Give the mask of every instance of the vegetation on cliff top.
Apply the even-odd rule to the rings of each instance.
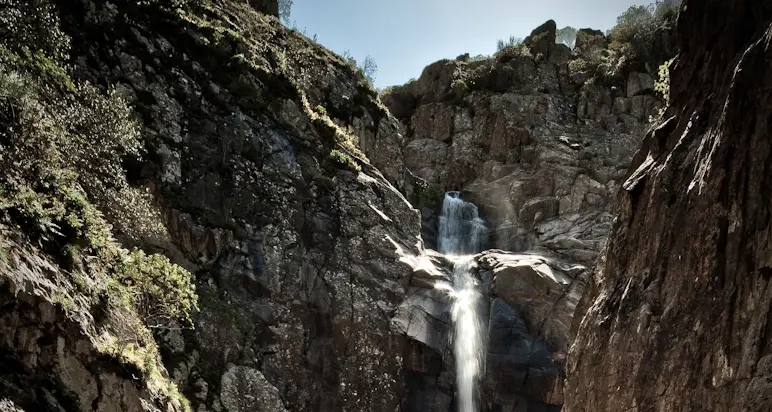
[[[569,72],[587,81],[619,86],[624,84],[629,73],[636,71],[649,73],[656,76],[661,64],[672,57],[675,52],[667,47],[672,40],[672,33],[680,8],[680,0],[658,0],[647,6],[632,6],[617,18],[617,24],[605,33],[588,29],[578,30],[569,26],[555,31],[555,41],[571,48],[577,47],[581,42],[581,49],[575,49],[571,55],[568,64]],[[485,89],[485,79],[494,68],[497,62],[505,62],[523,57],[536,59],[520,37],[510,36],[509,40],[497,40],[497,52],[492,56],[476,56],[472,58],[468,53],[457,57],[456,61],[468,64],[465,70],[457,70],[451,85],[451,95],[457,97],[472,89]],[[413,82],[409,82],[402,86],[387,87],[381,93],[381,98],[396,92],[403,92]]]

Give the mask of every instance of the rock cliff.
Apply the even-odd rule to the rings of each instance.
[[[772,68],[772,6],[769,2],[741,1],[686,1],[678,23],[677,36],[681,51],[671,71],[671,101],[664,124],[649,133],[635,157],[618,194],[617,215],[607,248],[603,253],[584,306],[589,308],[578,330],[578,336],[569,356],[566,412],[589,411],[767,411],[772,409],[772,367],[770,317],[772,290],[770,283],[770,167],[772,163],[769,128],[772,110],[769,73]]]
[[[522,45],[506,48],[489,59],[470,60],[468,54],[453,60],[443,60],[428,66],[417,80],[387,91],[382,98],[393,114],[405,124],[407,140],[401,149],[405,166],[414,177],[405,191],[417,207],[421,208],[425,222],[423,236],[429,246],[433,245],[437,194],[447,190],[462,190],[466,197],[479,205],[483,216],[492,226],[491,246],[506,250],[537,250],[589,265],[593,263],[610,229],[612,201],[631,158],[649,124],[648,119],[662,102],[654,92],[653,74],[636,71],[625,71],[610,77],[593,72],[586,62],[610,54],[607,38],[600,32],[584,29],[579,32],[575,51],[555,42],[555,21],[550,21],[534,30]],[[371,155],[375,164],[390,162],[373,151]]]
[[[403,298],[410,272],[396,260],[395,247],[420,254],[419,217],[402,195],[381,176],[357,149],[353,129],[362,128],[388,141],[398,128],[365,80],[335,55],[246,4],[232,1],[192,2],[182,6],[140,5],[132,1],[103,2],[81,1],[77,11],[63,13],[62,26],[72,39],[76,71],[85,78],[122,88],[143,120],[145,141],[152,160],[132,167],[136,183],[150,188],[160,203],[169,237],[129,239],[180,258],[198,278],[201,309],[194,331],[169,332],[162,352],[167,365],[198,410],[250,411],[254,410],[329,411],[392,410],[400,406],[404,383],[400,355],[405,338],[389,333],[390,314]]]
[[[4,407],[26,410],[182,410],[211,411],[444,411],[455,407],[453,360],[448,350],[449,300],[435,291],[435,282],[447,278],[447,262],[422,248],[420,216],[396,187],[408,192],[412,181],[401,160],[407,141],[398,120],[387,111],[363,77],[339,57],[281,25],[265,2],[215,1],[152,2],[79,0],[38,2],[12,2],[0,12],[6,30],[0,72],[6,94],[1,94],[0,165],[5,173],[0,183],[0,252],[4,333],[0,398]],[[584,268],[537,256],[492,252],[478,256],[479,275],[487,281],[489,353],[482,394],[484,410],[519,407],[557,411],[562,401],[562,362],[570,342],[568,326],[586,277]],[[142,325],[150,307],[123,305],[122,289],[141,279],[123,277],[127,260],[102,256],[127,254],[133,246],[145,251],[154,266],[162,254],[178,266],[133,267],[133,274],[186,275],[195,282],[199,310],[192,314],[193,328],[181,320]],[[160,284],[161,295],[185,286]],[[25,386],[42,381],[38,392],[25,391]],[[424,262],[436,264],[427,278]]]
[[[0,411],[70,410],[75,411],[447,411],[455,408],[453,358],[448,349],[449,301],[435,286],[448,280],[449,260],[424,248],[424,239],[432,246],[432,221],[444,190],[457,189],[480,205],[493,230],[491,246],[523,253],[494,250],[475,255],[476,274],[484,283],[488,353],[480,396],[483,410],[559,411],[564,400],[563,367],[572,336],[571,325],[591,265],[609,230],[611,199],[657,101],[651,75],[637,70],[607,79],[588,69],[586,59],[609,52],[603,34],[581,30],[575,52],[555,43],[554,21],[537,28],[522,46],[506,49],[490,60],[472,61],[465,57],[429,65],[419,80],[383,95],[388,111],[362,75],[333,53],[279,23],[274,0],[37,0],[0,3],[0,306]]]
[[[397,261],[396,249],[420,255],[419,215],[357,148],[355,135],[377,134],[380,140],[398,139],[399,124],[378,102],[376,93],[343,60],[297,33],[284,28],[275,17],[260,12],[275,9],[273,2],[205,1],[157,2],[117,1],[44,1],[3,4],[4,29],[19,41],[3,44],[14,60],[2,69],[12,80],[27,73],[41,84],[51,76],[62,81],[65,102],[71,100],[70,88],[89,83],[122,97],[135,110],[143,156],[124,156],[113,164],[134,191],[149,194],[148,216],[155,217],[160,230],[141,230],[140,221],[103,210],[121,244],[163,254],[195,275],[200,311],[193,315],[194,329],[175,324],[154,330],[165,370],[196,411],[333,411],[394,410],[400,407],[405,386],[401,355],[407,338],[389,332],[391,314],[403,299],[411,271]],[[3,321],[16,329],[3,337],[3,370],[49,382],[35,394],[24,389],[30,378],[2,381],[0,397],[24,410],[155,410],[143,402],[142,375],[95,356],[98,332],[90,333],[91,326],[57,322],[68,308],[58,299],[47,305],[16,291],[19,286],[3,288]],[[22,202],[3,216],[11,234],[36,221],[20,219],[17,214],[38,216]],[[15,127],[13,105],[3,119],[3,139],[24,139],[24,129]],[[17,170],[12,140],[0,150],[4,173]],[[65,292],[71,282],[65,279],[45,294],[31,284],[25,291],[45,297]],[[84,181],[76,181],[70,190],[84,190],[89,203],[101,196]],[[57,243],[40,252],[58,274]],[[60,40],[57,57],[43,47],[46,39]],[[0,194],[28,193],[8,182]],[[17,269],[2,270],[3,278],[16,279]],[[124,356],[129,347],[118,342],[115,355]],[[40,101],[44,108],[58,107],[60,100]],[[54,223],[69,230],[74,224],[67,218]],[[25,56],[38,47],[42,50],[37,60]],[[27,360],[25,353],[39,354],[43,361]],[[72,172],[85,176],[88,163]],[[33,194],[44,189],[34,181]],[[24,308],[40,306],[40,314]]]

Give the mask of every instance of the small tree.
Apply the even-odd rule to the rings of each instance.
[[[373,57],[369,55],[365,57],[365,59],[360,69],[364,74],[366,78],[371,82],[369,83],[374,83],[375,77],[378,71],[378,67]]]
[[[342,56],[346,63],[364,75],[371,84],[373,84],[378,70],[377,64],[372,56],[366,56],[364,62],[360,65],[355,58],[351,55],[349,51],[345,51]]]
[[[577,32],[576,28],[569,26],[559,29],[556,33],[556,42],[564,44],[573,49],[575,45]]]
[[[279,12],[279,16],[282,22],[288,27],[290,22],[291,11],[293,0],[278,0]]]
[[[192,324],[190,312],[197,309],[198,301],[191,275],[187,270],[169,261],[165,256],[156,254],[146,255],[142,250],[136,250],[131,253],[126,261],[118,268],[116,279],[119,285],[113,287],[112,294],[121,304],[133,307],[150,328],[167,328],[174,321],[181,321],[187,324]]]
[[[497,43],[497,51],[501,51],[506,48],[509,47],[518,46],[522,44],[523,43],[523,39],[519,37],[511,36],[510,36],[508,40],[504,41],[506,40],[499,39]]]

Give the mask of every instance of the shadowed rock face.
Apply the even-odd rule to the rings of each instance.
[[[126,165],[132,184],[148,189],[161,213],[168,233],[141,235],[120,233],[122,242],[165,254],[196,275],[201,311],[195,315],[195,330],[172,329],[158,333],[165,365],[196,411],[393,411],[402,405],[405,385],[402,369],[406,335],[390,333],[390,317],[404,298],[410,271],[398,262],[396,248],[417,255],[421,249],[419,215],[379,171],[344,145],[352,130],[362,136],[389,133],[397,134],[398,124],[378,102],[376,93],[343,60],[302,36],[283,27],[276,18],[258,12],[257,1],[156,2],[79,0],[55,2],[63,31],[72,37],[73,77],[115,89],[129,101],[139,117],[145,150],[142,161]],[[91,405],[90,393],[72,395],[83,405]],[[118,402],[122,392],[116,390],[105,402]],[[117,412],[120,407],[98,409]]]
[[[664,125],[649,133],[633,161],[619,196],[616,222],[583,307],[587,310],[569,357],[565,411],[571,412],[590,411],[772,411],[772,324],[769,317],[772,300],[772,231],[772,184],[772,142],[769,125],[772,115],[772,8],[770,2],[713,0],[709,1],[686,1],[678,24],[677,35],[681,53],[672,68],[671,102]]]

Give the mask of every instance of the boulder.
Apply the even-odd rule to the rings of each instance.
[[[255,369],[231,364],[227,366],[226,370],[221,379],[221,386],[220,399],[222,404],[228,411],[239,412],[261,411],[270,412],[287,412],[283,404],[279,391],[267,381],[261,372]]]
[[[599,56],[602,50],[608,47],[608,41],[603,31],[586,28],[584,28],[577,31],[576,41],[574,51],[578,56]]]
[[[532,55],[537,55],[541,54],[545,57],[549,57],[553,49],[556,49],[556,32],[557,28],[555,20],[549,20],[532,31],[530,35],[525,38],[524,43],[531,51]]]
[[[631,72],[628,76],[626,88],[627,97],[631,97],[646,93],[650,93],[654,91],[654,78],[650,74],[637,72]]]

